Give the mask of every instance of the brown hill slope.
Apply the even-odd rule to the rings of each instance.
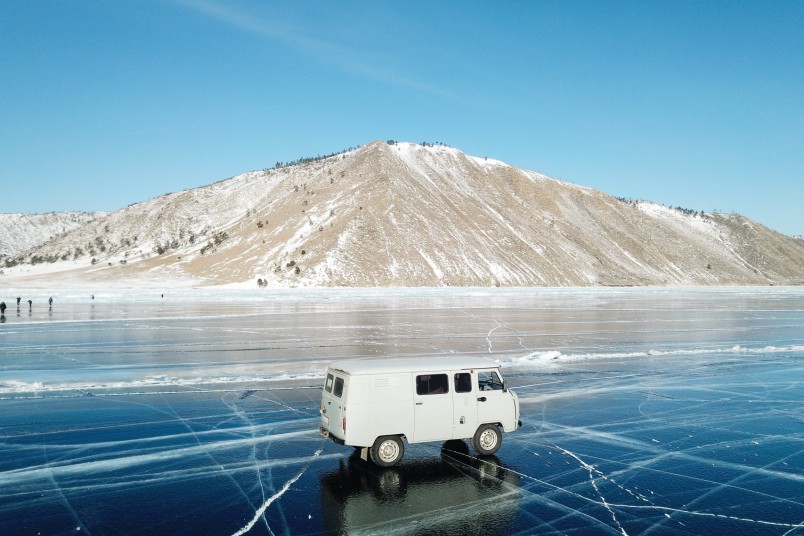
[[[799,284],[804,283],[804,245],[739,215],[691,213],[644,202],[623,202],[604,193],[509,166],[501,162],[472,157],[450,148],[375,142],[349,153],[285,168],[248,173],[206,187],[171,194],[131,206],[90,223],[29,252],[23,261],[33,257],[48,264],[49,278],[57,277],[72,284],[149,285],[256,285],[258,278],[270,286],[492,286],[693,285]],[[19,284],[37,284],[41,268],[22,264],[4,272]]]

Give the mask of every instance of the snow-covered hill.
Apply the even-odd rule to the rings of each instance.
[[[19,265],[5,269],[2,278],[17,285],[53,284],[55,274],[60,285],[159,286],[232,285],[281,287],[308,286],[491,286],[688,285],[804,284],[804,244],[738,215],[692,213],[646,202],[624,202],[602,192],[513,167],[499,161],[469,156],[455,149],[403,143],[374,142],[351,152],[283,168],[251,172],[201,188],[165,195],[98,218],[26,254]]]
[[[0,213],[0,258],[7,256],[17,256],[34,247],[42,244],[59,234],[66,233],[106,213],[76,212],[51,212],[53,213],[38,214]]]

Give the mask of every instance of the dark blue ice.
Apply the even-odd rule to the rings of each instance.
[[[413,290],[173,291],[166,301],[159,293],[112,291],[46,293],[54,296],[53,309],[7,310],[0,336],[0,534],[714,534],[804,535],[804,288],[724,288],[720,289],[461,289]],[[522,403],[524,427],[506,436],[495,457],[479,458],[462,441],[408,446],[402,465],[381,471],[316,433],[322,374],[329,361],[353,357],[483,355],[498,360]]]

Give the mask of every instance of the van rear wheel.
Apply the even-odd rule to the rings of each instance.
[[[500,448],[502,441],[501,433],[498,427],[493,424],[484,424],[479,427],[472,439],[472,445],[477,452],[482,455],[493,455]]]
[[[401,460],[404,454],[404,445],[400,437],[396,436],[382,436],[376,439],[370,450],[370,456],[372,461],[377,465],[383,467],[389,467],[398,464]]]

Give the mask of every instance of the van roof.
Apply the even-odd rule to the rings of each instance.
[[[480,357],[439,357],[393,358],[378,358],[346,360],[332,363],[329,368],[347,373],[351,375],[358,375],[384,373],[397,373],[430,372],[453,370],[478,369],[498,368],[499,364],[488,358]]]

